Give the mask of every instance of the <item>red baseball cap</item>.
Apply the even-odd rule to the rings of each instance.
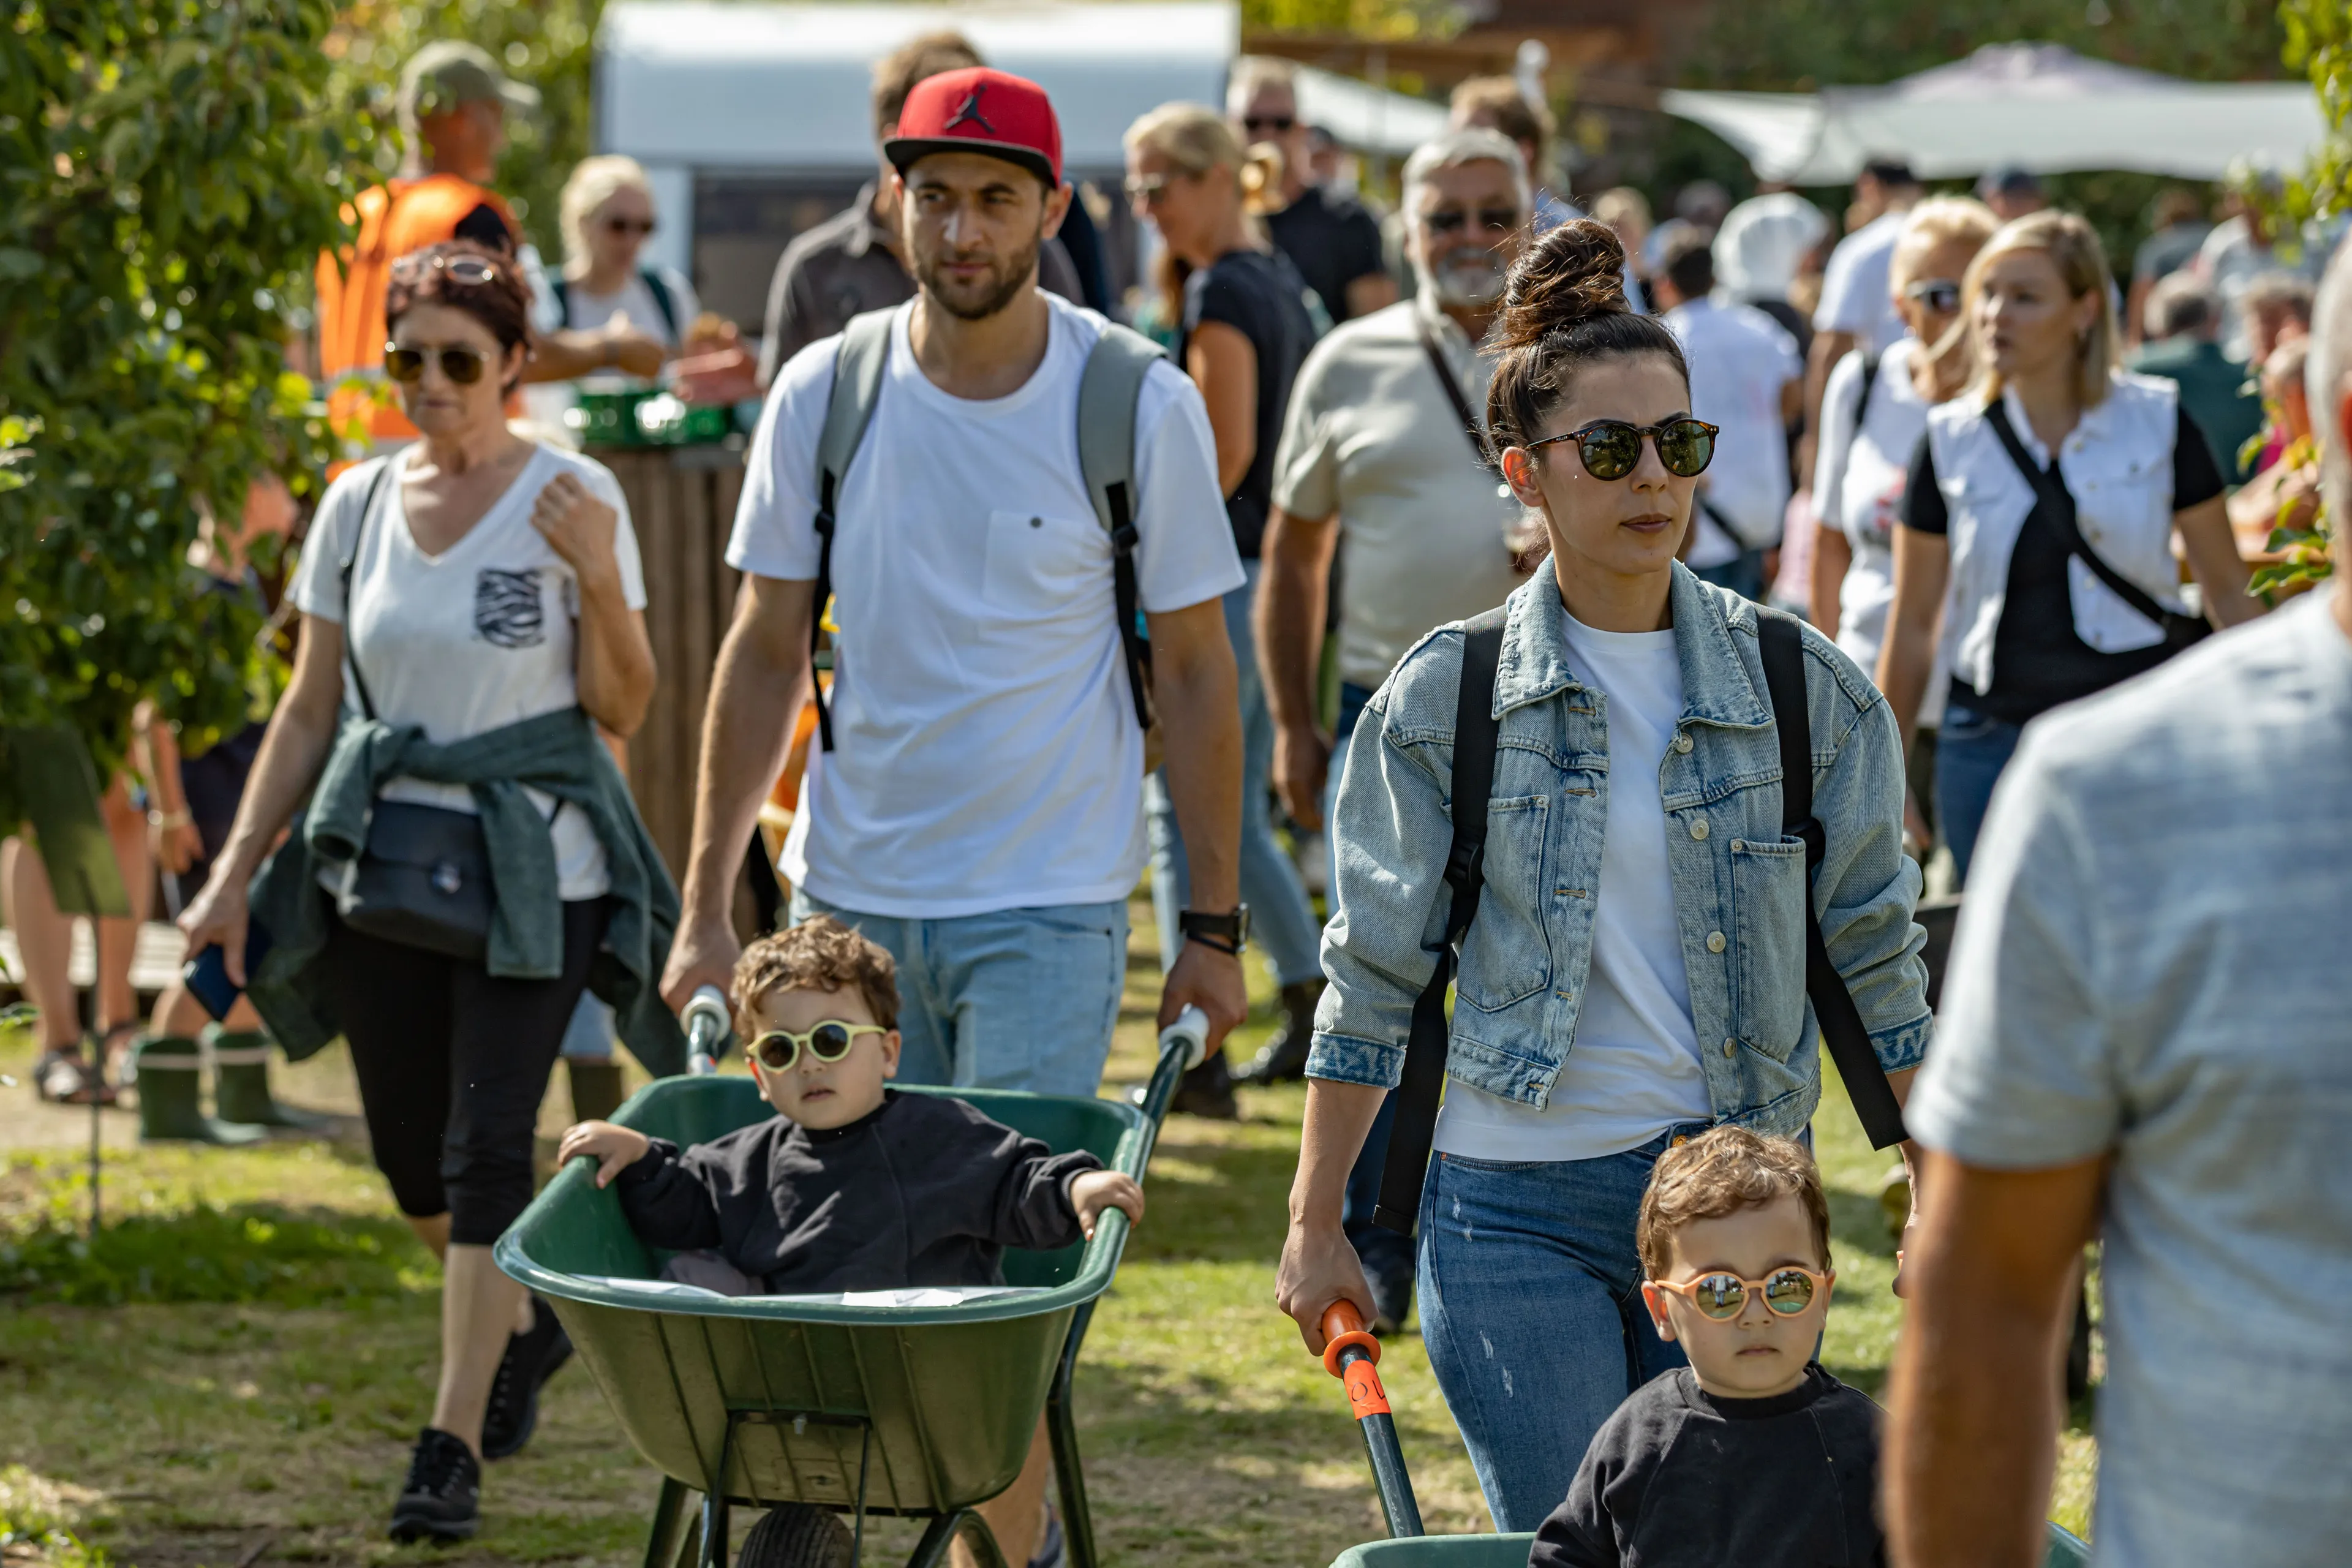
[[[1059,124],[1045,91],[1032,81],[991,68],[972,67],[924,79],[908,93],[898,118],[897,134],[884,143],[884,153],[902,174],[919,159],[938,152],[973,152],[1000,157],[1026,168],[1057,188],[1062,180],[1062,146]]]

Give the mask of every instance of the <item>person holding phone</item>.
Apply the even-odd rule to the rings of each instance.
[[[262,745],[226,847],[181,923],[195,951],[219,942],[225,964],[292,1055],[315,1048],[338,1029],[348,1040],[375,1159],[411,1226],[446,1262],[439,1386],[392,1521],[394,1539],[461,1540],[476,1529],[480,1460],[516,1452],[530,1434],[539,1386],[569,1351],[551,1312],[494,1267],[490,1247],[530,1199],[536,1110],[593,959],[641,1057],[660,1006],[650,989],[676,920],[676,898],[596,729],[625,736],[642,721],[656,679],[636,543],[618,483],[600,464],[510,434],[503,407],[528,358],[530,294],[507,256],[455,241],[401,257],[390,268],[383,364],[422,441],[343,474],[323,496],[289,596],[304,618],[295,672]],[[367,875],[394,854],[383,825],[404,815],[461,847],[436,863],[455,881],[472,833],[495,905],[477,959],[393,938],[368,914]],[[248,921],[256,916],[276,943],[257,975],[245,966]],[[337,824],[348,816],[365,847],[338,860]],[[306,796],[304,818],[274,855],[271,847]]]

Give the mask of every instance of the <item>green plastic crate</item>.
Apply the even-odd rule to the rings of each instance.
[[[1377,1542],[1351,1548],[1336,1560],[1331,1568],[1524,1568],[1535,1536],[1531,1533],[1502,1535],[1430,1536]],[[2089,1561],[2086,1543],[2053,1523],[2043,1568],[2080,1568]]]
[[[1048,1288],[1042,1293],[931,1308],[882,1308],[761,1299],[651,1299],[588,1278],[656,1279],[664,1258],[631,1233],[613,1193],[594,1187],[592,1163],[576,1161],[547,1187],[496,1246],[499,1267],[549,1300],[635,1447],[670,1479],[706,1495],[763,1506],[790,1501],[854,1509],[877,1513],[940,1515],[996,1496],[1018,1476],[1059,1367],[1075,1315],[1108,1287],[1122,1250],[1128,1221],[1115,1210],[1103,1215],[1093,1239],[1053,1253],[1006,1253],[1007,1283]],[[1059,1152],[1085,1149],[1139,1179],[1151,1140],[1145,1113],[1128,1104],[990,1090],[903,1090],[952,1094]],[[664,1079],[635,1094],[614,1120],[683,1144],[706,1141],[772,1114],[747,1077]]]

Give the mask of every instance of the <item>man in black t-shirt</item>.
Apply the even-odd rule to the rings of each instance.
[[[1265,216],[1269,237],[1318,296],[1334,323],[1384,308],[1399,298],[1396,283],[1386,270],[1380,223],[1359,200],[1308,184],[1309,160],[1307,129],[1299,118],[1293,66],[1286,60],[1247,56],[1234,63],[1226,107],[1246,146],[1271,142],[1283,153],[1283,208]]]

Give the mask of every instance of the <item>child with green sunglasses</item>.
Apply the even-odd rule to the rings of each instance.
[[[1885,1560],[1875,1509],[1879,1412],[1865,1395],[1841,1384],[1813,1360],[1833,1283],[1825,1195],[1811,1153],[1799,1142],[1722,1125],[1669,1148],[1657,1161],[1638,1213],[1643,1300],[1659,1337],[1682,1346],[1690,1365],[1658,1376],[1631,1394],[1591,1441],[1566,1499],[1542,1525],[1530,1555],[1531,1568],[1613,1568],[1622,1563],[1737,1563],[1743,1568],[1824,1563],[1876,1564]]]

